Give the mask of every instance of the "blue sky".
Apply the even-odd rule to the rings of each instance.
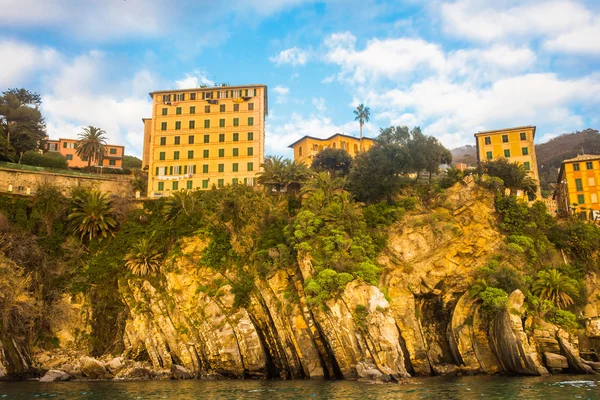
[[[270,113],[267,119],[266,153],[292,156],[286,146],[305,134],[326,137],[338,132],[354,135],[359,132],[351,110],[358,102],[370,106],[373,119],[365,127],[366,136],[375,136],[381,127],[393,125],[421,126],[425,133],[438,137],[449,148],[473,143],[473,132],[519,125],[536,125],[538,143],[560,134],[600,125],[600,2],[589,0],[433,0],[429,1],[271,0],[190,1],[186,0],[0,0],[0,88],[25,87],[43,94],[43,109],[50,137],[76,137],[82,126],[95,125],[105,129],[111,142],[126,145],[128,154],[141,155],[143,117],[150,117],[149,91],[214,82],[236,84],[263,83],[269,86]]]

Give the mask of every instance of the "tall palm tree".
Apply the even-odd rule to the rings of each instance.
[[[73,204],[68,218],[74,231],[79,232],[82,240],[86,235],[90,241],[93,237],[105,238],[109,235],[113,235],[117,224],[112,211],[111,203],[106,194],[99,191],[86,191],[73,198]]]
[[[548,300],[554,303],[560,309],[568,307],[574,302],[571,296],[572,294],[576,293],[577,289],[574,280],[555,269],[539,271],[538,278],[535,282],[532,289],[533,293],[538,296],[543,300]]]
[[[263,185],[269,190],[278,192],[278,193],[290,191],[294,192],[299,190],[300,186],[310,178],[312,174],[309,168],[302,163],[297,163],[288,159],[284,159],[280,156],[266,156],[264,162],[261,166],[263,171],[258,178],[258,183]]]
[[[77,148],[76,153],[80,158],[88,160],[88,168],[90,167],[92,161],[101,162],[106,153],[106,148],[105,150],[106,142],[105,131],[97,127],[91,126],[87,126],[79,135],[79,140],[77,144]]]
[[[530,196],[535,197],[538,186],[536,181],[531,177],[530,172],[526,170],[525,166],[516,162],[511,162],[504,158],[501,158],[496,160],[486,162],[483,166],[484,170],[488,175],[501,178],[504,182],[504,186],[510,190],[510,195],[512,196],[516,195],[517,190],[521,190]]]
[[[355,121],[359,121],[360,130],[359,151],[362,152],[362,133],[363,125],[370,120],[370,108],[365,106],[361,102],[361,104],[357,106],[355,110],[353,111],[355,116]]]
[[[158,271],[161,263],[161,256],[158,250],[155,248],[151,238],[143,238],[133,245],[131,250],[124,256],[125,265],[129,268],[134,275],[141,276],[147,275],[149,273]]]

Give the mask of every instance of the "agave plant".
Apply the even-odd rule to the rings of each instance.
[[[577,290],[574,280],[564,275],[556,269],[550,269],[538,272],[538,278],[535,282],[532,289],[533,293],[538,296],[543,300],[548,300],[554,303],[560,309],[566,308],[574,303],[572,296]]]
[[[105,193],[98,191],[86,191],[81,193],[73,199],[73,204],[68,219],[76,232],[79,232],[82,240],[86,235],[90,241],[95,237],[105,238],[109,235],[114,236],[114,234],[117,222],[114,218],[110,200]]]
[[[125,264],[131,271],[135,275],[140,276],[144,276],[150,273],[157,272],[159,269],[161,261],[161,256],[158,250],[155,248],[151,238],[141,238],[124,257]]]

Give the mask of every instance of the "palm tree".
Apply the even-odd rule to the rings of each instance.
[[[302,163],[297,163],[279,156],[266,156],[264,162],[261,166],[263,171],[258,178],[258,183],[264,185],[267,189],[278,193],[290,191],[298,191],[301,185],[309,179],[312,174],[309,168]]]
[[[484,170],[488,175],[501,178],[504,182],[504,186],[510,190],[510,195],[512,196],[516,195],[516,190],[522,190],[530,196],[535,197],[538,186],[536,181],[531,176],[525,167],[525,166],[516,162],[511,162],[504,158],[502,158],[495,160],[486,162],[484,165]]]
[[[92,161],[101,162],[106,153],[106,148],[105,150],[106,142],[105,131],[97,127],[90,126],[83,128],[83,132],[79,134],[79,140],[77,144],[76,154],[81,158],[88,161],[88,168],[90,167]]]
[[[359,151],[362,152],[362,132],[363,126],[365,122],[369,122],[370,118],[370,108],[365,106],[361,102],[361,104],[357,106],[355,110],[353,111],[355,116],[355,121],[359,121],[360,130]]]
[[[180,215],[185,215],[188,217],[193,213],[199,204],[199,200],[196,194],[189,190],[180,190],[173,193],[173,195],[168,198],[163,207],[162,212],[163,216],[166,221],[177,219]]]
[[[565,308],[574,303],[571,295],[577,292],[576,284],[574,280],[564,275],[556,269],[539,271],[538,278],[535,282],[532,289],[533,293],[538,296],[543,300],[548,300],[554,303],[560,309]]]
[[[155,248],[151,238],[141,238],[124,257],[125,264],[131,271],[135,275],[140,276],[144,276],[152,272],[157,272],[159,269],[161,261],[161,256],[158,250]]]
[[[82,240],[87,234],[89,241],[95,237],[105,238],[109,235],[114,235],[115,228],[117,223],[112,214],[111,202],[107,197],[107,195],[99,191],[87,191],[80,194],[73,199],[73,204],[68,219],[71,223],[73,229],[80,234]]]

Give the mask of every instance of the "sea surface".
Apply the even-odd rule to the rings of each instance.
[[[482,399],[541,399],[545,400],[558,399],[600,399],[600,377],[563,375],[550,377],[509,377],[487,376],[445,378],[441,377],[415,378],[400,384],[374,384],[350,381],[301,380],[297,381],[233,380],[209,381],[196,380],[182,381],[104,381],[41,383],[36,381],[18,382],[0,382],[0,400],[11,399],[263,399],[267,400],[292,399],[457,399],[465,400]]]

